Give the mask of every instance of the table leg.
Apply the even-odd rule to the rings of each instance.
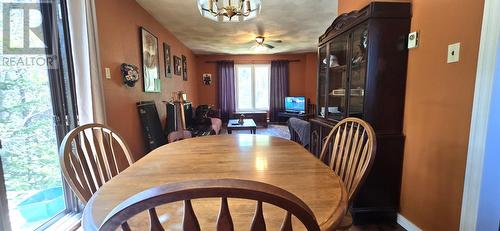
[[[256,129],[252,129],[251,132],[254,134],[256,134]]]
[[[232,130],[230,129],[227,130],[228,134],[232,134]]]

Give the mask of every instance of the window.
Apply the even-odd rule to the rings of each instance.
[[[270,94],[270,64],[261,64],[247,65],[242,64],[238,65],[235,65],[236,73],[236,111],[258,111],[269,110]]]
[[[0,134],[1,144],[0,155],[2,167],[0,172],[0,230],[40,230],[52,224],[65,215],[80,211],[74,196],[62,179],[58,153],[58,146],[69,129],[75,127],[76,113],[74,97],[74,80],[72,75],[66,6],[64,0],[43,1],[38,0],[14,4],[0,3],[1,13],[9,12],[0,21],[0,29],[9,36],[0,47],[0,56],[4,60],[12,60],[16,62],[2,62],[0,72]]]

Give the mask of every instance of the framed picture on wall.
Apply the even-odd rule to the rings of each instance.
[[[212,79],[212,75],[208,73],[204,73],[206,74],[203,74],[202,79],[203,85],[209,86],[210,84],[211,86]]]
[[[165,77],[170,78],[172,78],[172,71],[171,56],[170,47],[167,43],[163,43],[164,55],[165,76]]]
[[[182,56],[182,72],[183,80],[186,81],[188,80],[187,71],[187,59],[183,54]]]
[[[180,76],[182,72],[182,67],[181,58],[177,56],[174,56],[174,60],[173,58],[174,64],[174,73],[175,75],[179,75]]]
[[[160,78],[159,55],[158,44],[158,38],[144,28],[142,26],[140,29],[141,37],[142,65],[144,85],[144,92],[160,92],[161,81]]]

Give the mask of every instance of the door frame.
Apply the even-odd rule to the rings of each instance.
[[[483,164],[488,128],[490,106],[493,88],[493,81],[495,73],[495,68],[497,56],[497,49],[499,45],[499,40],[500,28],[498,26],[500,7],[500,1],[496,0],[484,0],[483,20],[481,34],[476,76],[474,96],[469,139],[467,159],[463,193],[460,226],[460,231],[476,230],[478,211],[479,206],[481,182],[483,170]]]
[[[10,231],[11,229],[9,217],[8,202],[6,196],[6,190],[4,178],[3,173],[3,166],[2,161],[0,155],[0,211],[2,211],[0,214],[0,230]],[[0,143],[0,147],[1,149],[1,145]]]
[[[52,42],[48,44],[51,48],[52,52],[59,57],[58,67],[54,69],[47,68],[51,105],[52,103],[52,114],[54,118],[54,126],[57,143],[57,148],[54,154],[58,156],[59,145],[68,131],[77,126],[78,112],[76,106],[75,79],[73,65],[68,18],[67,0],[53,0],[44,5],[47,1],[40,0],[40,9],[43,19],[43,24],[44,40]],[[66,208],[58,214],[47,220],[42,224],[35,228],[35,230],[43,230],[53,224],[62,217],[68,214],[79,212],[80,208],[76,197],[69,188],[61,173],[61,179],[65,197],[65,202]],[[2,161],[0,156],[0,230],[8,231],[12,230],[9,214],[8,200]],[[60,15],[63,19],[59,28],[57,20]]]

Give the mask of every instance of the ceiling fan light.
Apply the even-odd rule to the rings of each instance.
[[[259,44],[261,45],[264,41],[264,37],[259,36],[255,38],[255,41]]]

